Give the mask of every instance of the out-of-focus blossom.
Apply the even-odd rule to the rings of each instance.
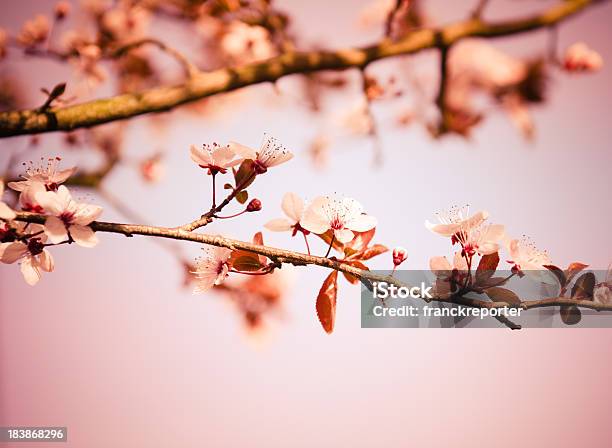
[[[259,150],[257,151],[254,149],[235,142],[230,142],[228,146],[232,151],[245,160],[254,160],[254,169],[257,174],[263,174],[270,168],[286,162],[293,158],[293,153],[288,150],[275,138],[266,134]]]
[[[104,12],[102,19],[102,25],[105,31],[111,34],[115,40],[124,41],[141,38],[145,36],[150,20],[150,11],[143,7],[129,2],[121,2],[118,6]]]
[[[502,106],[507,113],[510,119],[517,129],[522,133],[525,138],[530,139],[533,137],[535,130],[535,126],[527,105],[519,95],[515,93],[507,95],[505,95],[501,101]]]
[[[397,247],[393,249],[392,254],[393,263],[395,267],[396,267],[402,264],[408,257],[408,253],[406,249],[402,247]]]
[[[7,204],[2,201],[2,197],[4,193],[4,182],[0,178],[0,219],[8,221],[13,220],[16,216],[15,211],[12,210]]]
[[[82,9],[86,11],[95,16],[99,16],[105,11],[111,8],[113,4],[113,0],[82,0],[80,1]]]
[[[0,219],[7,221],[13,220],[16,216],[15,211],[10,208],[6,203],[2,202],[2,197],[4,193],[4,184],[3,180],[0,180]]]
[[[289,192],[284,195],[281,206],[287,218],[280,218],[274,219],[265,224],[264,227],[272,231],[292,231],[292,236],[296,235],[298,231],[308,234],[308,230],[304,229],[300,223],[304,213],[304,202],[296,193]]]
[[[612,305],[612,264],[610,264],[608,268],[607,274],[605,280],[595,286],[593,295],[594,301],[599,303],[608,305]]]
[[[496,89],[520,83],[525,77],[527,73],[527,64],[523,61],[513,57],[499,50],[486,41],[477,39],[465,39],[454,45],[450,51],[448,63],[449,78],[451,83],[463,81],[469,84],[476,84],[484,88]]]
[[[90,44],[79,47],[77,50],[79,56],[78,59],[78,69],[85,77],[90,84],[96,85],[106,80],[107,74],[103,68],[99,64],[101,57],[101,50],[99,46],[93,44]]]
[[[328,163],[329,158],[330,140],[325,135],[321,134],[312,139],[308,148],[308,153],[315,167],[320,168],[324,168]]]
[[[247,63],[259,61],[267,59],[275,55],[275,50],[270,40],[269,32],[264,28],[260,26],[252,26],[236,20],[228,25],[225,33],[221,39],[220,45],[225,54],[237,63]]]
[[[0,244],[0,262],[10,264],[21,261],[21,272],[27,284],[34,286],[40,280],[42,272],[40,271],[51,272],[54,268],[54,262],[52,256],[46,248],[45,250],[46,235],[41,234],[34,237],[30,237],[25,241],[17,241]],[[31,225],[30,234],[38,232],[39,227],[35,225]]]
[[[48,158],[46,165],[43,158],[41,164],[36,166],[31,162],[23,165],[27,167],[25,173],[26,174],[22,175],[23,181],[8,182],[8,186],[15,191],[23,191],[35,182],[39,182],[43,184],[47,190],[54,191],[58,189],[59,185],[66,181],[76,171],[76,167],[74,167],[62,170],[58,170],[61,157]]]
[[[67,17],[71,10],[71,4],[67,1],[60,1],[55,5],[54,9],[54,13],[57,20],[62,20]]]
[[[316,234],[323,234],[331,229],[336,240],[343,244],[351,241],[354,236],[354,232],[365,232],[374,228],[377,224],[376,218],[363,213],[363,207],[355,199],[343,197],[331,196],[321,196],[313,200],[306,210],[302,222],[302,226],[307,230]]]
[[[141,176],[146,182],[151,183],[157,183],[164,177],[165,173],[165,167],[162,160],[160,154],[155,154],[155,155],[144,160],[140,163],[139,167]]]
[[[31,19],[26,21],[17,36],[17,41],[22,45],[26,47],[34,47],[45,42],[48,36],[50,29],[49,21],[45,15],[38,15]]]
[[[223,146],[213,143],[212,145],[204,144],[200,150],[195,145],[191,145],[190,150],[191,159],[200,167],[208,170],[208,174],[213,175],[218,173],[225,174],[228,168],[238,165],[241,161],[241,159],[236,159],[236,155],[230,145]]]
[[[340,116],[340,123],[352,133],[358,135],[367,135],[372,133],[374,124],[368,110],[368,103],[366,99],[362,98],[356,102],[354,106],[347,112]]]
[[[38,202],[50,216],[48,216],[44,225],[45,233],[53,244],[61,243],[70,239],[74,240],[75,243],[83,247],[93,247],[98,244],[98,239],[93,230],[89,226],[94,220],[98,218],[102,211],[101,207],[89,204],[76,202],[72,197],[68,189],[62,185],[55,191],[42,192],[37,194],[36,198]]]
[[[570,72],[594,72],[600,70],[603,65],[603,59],[599,53],[592,49],[582,42],[578,42],[567,48],[563,60],[563,67]]]
[[[0,60],[2,60],[6,55],[6,47],[8,39],[8,35],[4,29],[0,28]]]
[[[198,293],[202,293],[208,290],[214,286],[222,283],[228,275],[230,269],[229,262],[232,252],[230,249],[219,247],[203,247],[204,254],[196,260],[195,270],[192,272],[196,278],[196,286],[194,290],[194,294]]]

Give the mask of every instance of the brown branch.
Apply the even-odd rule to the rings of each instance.
[[[360,48],[350,48],[333,51],[289,52],[262,62],[201,73],[180,85],[159,87],[137,93],[131,93],[42,112],[35,110],[12,111],[0,113],[0,137],[59,131],[67,131],[125,119],[148,113],[167,111],[181,105],[213,95],[264,82],[272,82],[287,75],[299,73],[308,73],[325,70],[342,70],[352,68],[362,68],[374,61],[397,56],[411,54],[443,45],[448,46],[465,37],[479,37],[492,38],[517,34],[552,26],[597,2],[597,0],[565,0],[543,12],[526,18],[492,23],[486,23],[478,19],[470,19],[452,24],[440,29],[420,29],[395,42],[386,39],[374,45]]]
[[[183,54],[179,51],[156,39],[152,38],[144,38],[139,40],[129,43],[115,49],[108,54],[107,57],[115,59],[123,56],[135,49],[145,45],[152,45],[156,46],[161,50],[174,58],[178,62],[181,64],[187,78],[192,78],[199,74],[200,70]]]
[[[180,227],[172,228],[130,224],[125,224],[95,221],[90,225],[94,231],[121,234],[127,237],[139,235],[187,241],[227,248],[233,250],[242,250],[265,256],[277,264],[290,264],[298,266],[315,265],[353,275],[360,279],[364,284],[369,285],[373,282],[383,282],[401,287],[409,286],[392,276],[378,274],[374,272],[355,267],[336,259],[316,256],[227,238],[220,236],[198,233],[187,231]],[[612,311],[612,304],[603,304],[588,300],[579,300],[557,297],[533,300],[524,300],[517,304],[512,304],[505,302],[497,302],[485,301],[464,296],[453,296],[448,298],[437,297],[423,300],[440,302],[485,309],[507,308],[519,308],[525,310],[536,308],[570,305],[601,311]],[[26,212],[18,212],[16,219],[20,221],[42,224],[47,220],[45,215]],[[518,325],[502,319],[501,322],[513,329],[518,329]]]

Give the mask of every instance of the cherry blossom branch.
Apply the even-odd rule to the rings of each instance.
[[[90,226],[94,231],[120,234],[129,237],[139,235],[188,241],[236,250],[242,250],[267,257],[277,266],[284,264],[291,264],[297,266],[315,265],[353,275],[368,285],[374,282],[383,282],[401,287],[409,286],[391,275],[383,275],[356,267],[337,259],[316,256],[227,238],[220,236],[191,232],[179,227],[173,228],[94,221]],[[508,307],[526,310],[537,308],[563,306],[573,306],[600,311],[612,311],[612,304],[604,304],[588,300],[580,300],[562,297],[556,297],[532,300],[522,300],[518,303],[484,301],[461,295],[456,295],[449,297],[437,297],[423,300],[454,304],[476,308],[491,309]],[[45,215],[27,212],[18,212],[16,219],[24,222],[44,224],[47,218]],[[503,323],[511,328],[519,328],[516,324],[509,321]]]
[[[36,109],[0,113],[0,137],[72,130],[129,118],[148,113],[167,111],[184,104],[217,94],[264,82],[273,82],[285,76],[298,73],[304,74],[325,70],[342,70],[352,68],[363,68],[375,61],[396,56],[412,54],[426,49],[447,47],[461,39],[468,37],[492,38],[517,34],[552,26],[594,4],[605,0],[569,0],[563,1],[539,14],[521,19],[487,23],[476,17],[455,23],[439,29],[426,28],[413,31],[403,38],[395,42],[385,39],[376,44],[367,47],[342,49],[335,51],[287,52],[263,62],[199,73],[181,85],[157,87],[142,92],[125,94],[70,106],[40,111]]]

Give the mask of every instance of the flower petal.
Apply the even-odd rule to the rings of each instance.
[[[360,232],[364,232],[370,230],[375,227],[376,227],[377,223],[377,219],[371,215],[360,214],[354,219],[349,223],[347,223],[347,227],[355,231]]]
[[[98,239],[94,231],[90,227],[74,224],[69,227],[69,231],[71,236],[75,242],[80,246],[89,248],[94,247],[98,244]]]
[[[431,258],[429,263],[431,271],[438,277],[449,277],[452,270],[452,267],[446,257],[441,256],[437,256]]]
[[[51,254],[48,250],[44,249],[40,255],[38,257],[38,266],[43,270],[47,272],[52,272],[54,268],[54,260]]]
[[[449,224],[434,224],[428,221],[425,222],[425,227],[432,232],[440,235],[446,237],[450,237],[459,231],[460,225],[455,223]]]
[[[341,229],[339,230],[334,230],[334,233],[336,240],[344,244],[348,243],[349,242],[354,238],[354,234],[351,230],[347,229]]]
[[[0,219],[8,220],[12,220],[16,218],[16,213],[6,204],[4,202],[0,202]]]
[[[271,231],[275,231],[277,232],[284,231],[288,231],[292,229],[293,224],[284,218],[278,218],[270,221],[263,226]]]
[[[25,280],[28,285],[33,286],[40,280],[41,274],[39,269],[33,262],[32,257],[26,257],[22,262],[20,268],[23,276]]]
[[[64,182],[71,176],[75,173],[77,169],[76,167],[72,167],[61,171],[56,173],[50,180],[56,184],[60,184]]]
[[[296,193],[289,192],[284,195],[281,206],[286,215],[293,220],[294,224],[295,223],[299,222],[302,217],[304,209],[304,202]]]
[[[213,163],[212,158],[208,151],[198,149],[195,145],[190,145],[190,156],[193,162],[200,166],[206,166]]]
[[[229,142],[228,146],[235,154],[244,159],[248,159],[255,160],[257,156],[255,149],[246,146],[236,142]]]
[[[15,242],[11,243],[6,243],[0,244],[0,262],[8,264],[12,264],[27,254],[28,250],[26,244],[19,242]]]
[[[67,240],[68,238],[68,233],[64,222],[55,216],[49,216],[46,220],[44,225],[45,233],[49,239],[52,243],[57,244]]]
[[[102,207],[96,205],[86,204],[79,204],[75,213],[73,223],[80,225],[87,225],[98,218],[102,212]]]

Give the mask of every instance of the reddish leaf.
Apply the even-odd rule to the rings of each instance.
[[[482,256],[478,265],[476,273],[476,280],[477,284],[481,284],[493,276],[496,270],[499,263],[499,254],[496,252],[491,254]]]
[[[248,199],[248,192],[245,190],[243,190],[238,193],[237,193],[235,197],[237,201],[241,204],[245,204]]]
[[[520,298],[513,292],[507,289],[499,287],[490,287],[485,290],[485,292],[493,301],[498,302],[505,302],[509,304],[515,304],[517,305],[521,303]]]
[[[365,232],[356,232],[353,240],[346,245],[353,253],[362,251],[366,248],[373,238],[376,230],[376,227],[370,230]]]
[[[545,269],[546,268],[554,274],[557,278],[562,288],[567,284],[567,279],[565,273],[558,267],[554,265],[544,265]]]
[[[258,255],[253,253],[240,250],[235,250],[232,254],[230,261],[231,266],[236,269],[242,271],[257,271],[263,267]]]
[[[571,281],[574,277],[576,275],[583,270],[588,267],[588,265],[578,262],[573,262],[575,263],[571,263],[565,271],[565,275],[567,279],[567,283],[571,282]]]
[[[376,244],[372,246],[367,248],[360,254],[359,254],[358,258],[362,260],[368,260],[374,257],[389,251],[389,249],[385,246],[381,244]]]
[[[349,273],[343,272],[343,274],[347,281],[348,281],[352,284],[356,284],[359,283],[359,278]],[[357,260],[346,263],[363,270],[369,270],[369,268],[364,264]]]
[[[333,271],[324,281],[317,297],[316,305],[316,309],[319,320],[324,330],[329,334],[333,332],[335,322],[337,291],[337,283],[338,271]]]
[[[254,172],[254,163],[251,159],[247,159],[242,162],[238,170],[234,176],[235,178],[236,188],[242,190],[246,189],[255,179]]]
[[[574,325],[580,322],[581,318],[581,311],[575,306],[560,306],[560,315],[563,322],[567,325]]]
[[[329,245],[332,240],[333,230],[329,230],[323,234],[317,235],[319,237]],[[344,245],[336,240],[337,239],[334,239],[333,246],[333,248],[341,252],[343,251]]]
[[[580,276],[576,281],[572,289],[571,294],[572,298],[578,300],[593,300],[593,295],[595,283],[596,282],[595,275],[591,272],[587,272]]]
[[[510,280],[504,277],[492,277],[490,278],[489,278],[484,281],[482,286],[485,287],[501,286],[505,284]]]

